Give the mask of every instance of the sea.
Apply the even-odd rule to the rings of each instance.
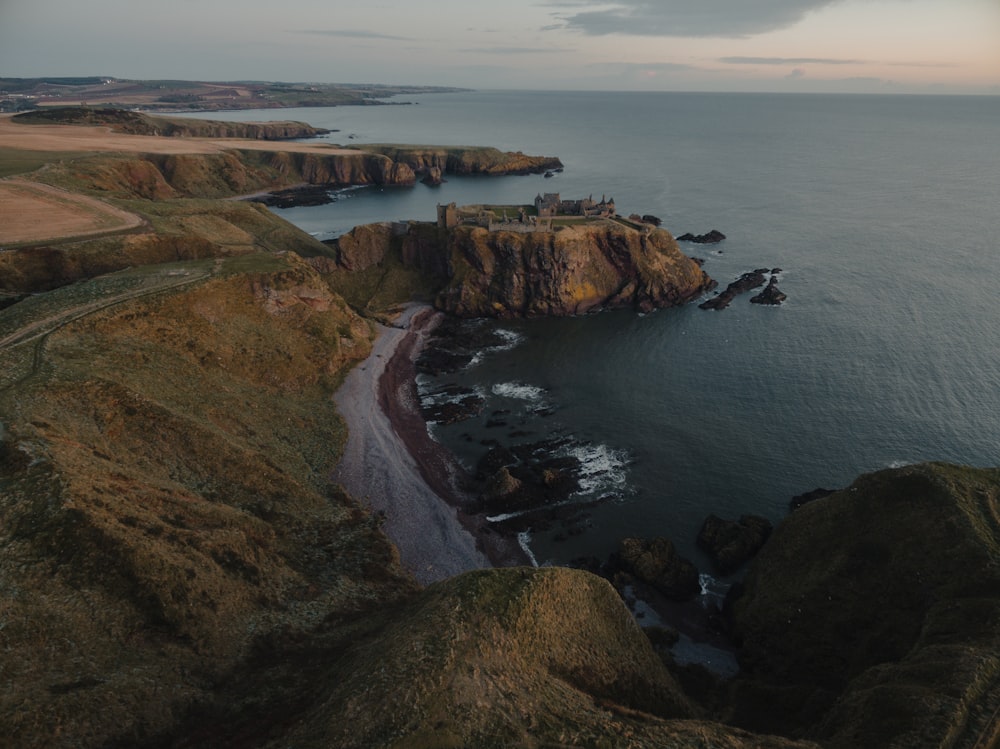
[[[615,198],[619,213],[654,214],[674,235],[720,230],[727,238],[717,245],[681,244],[722,287],[748,270],[780,268],[779,287],[789,298],[779,308],[752,305],[745,294],[723,311],[701,310],[696,303],[643,315],[632,311],[608,311],[579,317],[482,323],[500,329],[508,345],[493,347],[458,374],[420,380],[424,392],[450,381],[475,389],[488,400],[482,416],[445,427],[431,426],[432,434],[471,468],[492,442],[566,435],[582,466],[576,525],[528,532],[522,539],[539,564],[560,564],[584,556],[607,557],[626,536],[666,536],[702,569],[709,568],[694,539],[708,513],[734,519],[752,513],[780,522],[792,497],[818,487],[845,488],[861,473],[923,461],[946,461],[979,467],[1000,464],[1000,97],[595,92],[473,91],[398,97],[386,106],[225,113],[226,119],[296,119],[333,129],[329,142],[485,145],[560,158],[566,168],[555,176],[451,177],[441,187],[357,188],[338,192],[330,205],[279,210],[281,216],[322,239],[336,237],[358,224],[399,219],[434,220],[437,203],[531,203],[538,193]]]

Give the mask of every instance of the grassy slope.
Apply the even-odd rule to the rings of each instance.
[[[863,475],[847,490],[797,510],[775,532],[747,576],[745,595],[736,603],[735,615],[748,674],[735,702],[737,719],[746,726],[773,731],[807,732],[831,747],[874,746],[971,746],[1000,704],[1000,470],[928,464]],[[1000,725],[993,721],[993,740]]]
[[[97,746],[108,740],[171,729],[191,705],[206,701],[218,681],[264,638],[273,643],[309,630],[329,615],[350,616],[409,594],[413,585],[397,566],[394,551],[359,506],[326,481],[345,435],[329,397],[345,368],[367,352],[369,331],[306,265],[290,256],[224,261],[216,277],[167,294],[136,298],[68,324],[35,341],[1,352],[4,372],[19,369],[20,376],[0,393],[4,435],[0,495],[0,586],[5,592],[0,613],[5,679],[0,695],[0,731],[18,746]],[[67,306],[107,293],[101,278],[57,293]]]

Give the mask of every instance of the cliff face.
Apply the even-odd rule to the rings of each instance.
[[[596,221],[561,227],[553,232],[523,233],[462,226],[446,230],[414,223],[403,237],[395,238],[389,224],[361,225],[339,239],[337,247],[338,262],[345,270],[360,271],[383,265],[387,258],[398,256],[405,267],[415,269],[435,280],[440,289],[434,305],[445,312],[464,317],[515,317],[581,314],[599,308],[631,307],[643,311],[678,305],[689,301],[715,285],[696,262],[681,253],[671,235],[663,230],[640,231],[613,221]]]
[[[758,730],[804,734],[831,748],[992,746],[1000,737],[1000,598],[1000,471],[928,463],[861,476],[850,488],[796,510],[777,529],[751,567],[733,613],[745,671],[734,694],[733,715],[740,724]]]
[[[439,308],[460,316],[489,316],[500,317],[580,314],[596,308],[631,307],[644,311],[681,304],[700,295],[712,282],[694,261],[682,254],[668,232],[656,229],[647,234],[610,221],[565,227],[554,232],[524,234],[463,227],[454,230],[449,244],[452,278],[437,300]]]
[[[445,174],[464,175],[498,175],[539,173],[563,167],[561,161],[557,157],[532,156],[517,152],[503,152],[495,148],[481,147],[450,147],[383,145],[365,145],[364,151],[382,154],[396,162],[406,164],[419,173],[424,173],[436,168]]]
[[[357,185],[391,185],[402,186],[415,184],[416,176],[409,164],[397,162],[382,154],[362,152],[356,154],[328,156],[310,153],[277,152],[268,156],[268,165],[284,176],[295,175],[297,179],[311,184],[344,186]]]

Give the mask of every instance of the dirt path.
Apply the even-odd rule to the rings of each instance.
[[[215,272],[211,271],[181,271],[164,273],[161,282],[131,290],[90,302],[74,305],[25,325],[16,331],[0,339],[0,350],[28,343],[49,334],[62,327],[86,316],[129,300],[146,296],[189,284],[205,279]]]

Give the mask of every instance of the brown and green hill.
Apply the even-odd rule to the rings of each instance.
[[[278,140],[303,139],[325,134],[331,131],[295,121],[239,122],[194,119],[178,117],[156,116],[123,109],[75,107],[58,107],[17,114],[13,119],[18,122],[33,124],[92,125],[105,125],[117,132],[139,135],[154,135],[174,137],[240,138],[245,139]]]
[[[735,687],[732,717],[747,728],[811,737],[830,749],[858,747],[986,747],[1000,742],[1000,470],[927,463],[865,475],[845,490],[796,510],[776,531],[752,565],[733,612],[745,672]]]

